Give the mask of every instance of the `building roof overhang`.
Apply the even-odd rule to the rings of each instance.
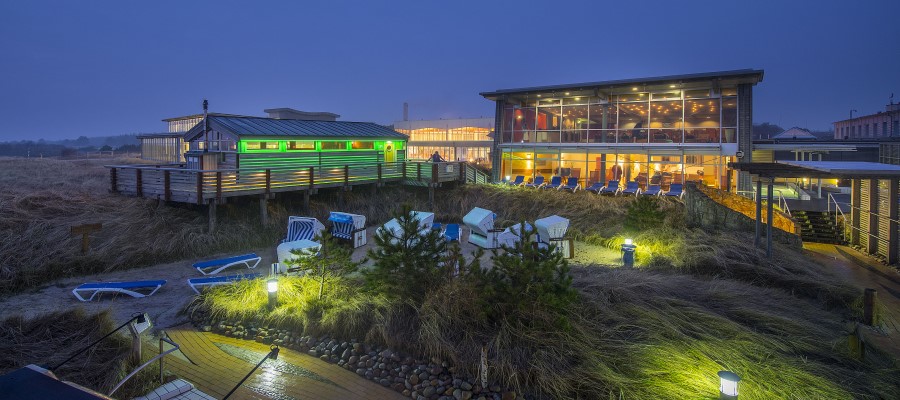
[[[871,162],[843,161],[792,161],[781,160],[771,163],[729,163],[730,168],[767,178],[842,178],[865,179],[900,179],[900,165],[896,165]]]

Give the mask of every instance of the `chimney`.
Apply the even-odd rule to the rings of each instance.
[[[407,102],[404,102],[403,105],[403,121],[408,121],[408,115],[409,107]]]

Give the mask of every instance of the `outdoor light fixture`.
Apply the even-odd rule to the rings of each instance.
[[[626,238],[623,243],[621,247],[623,263],[623,266],[629,268],[633,267],[634,263],[634,255],[637,247],[630,238]]]
[[[738,386],[741,379],[738,375],[730,371],[723,371],[725,370],[717,372],[720,379],[720,399],[734,400],[738,399]]]
[[[51,367],[45,368],[50,371],[53,371],[65,364],[89,349],[95,346],[103,340],[127,325],[134,323],[133,328],[138,335],[153,326],[147,314],[142,312],[133,315],[132,318],[87,346],[79,350],[63,361]]]
[[[149,317],[146,313],[142,313],[135,317],[132,322],[135,330],[138,334],[142,333],[152,327],[152,323]]]
[[[280,350],[278,346],[273,345],[270,349],[270,352],[249,372],[228,394],[221,399],[224,400],[228,399],[253,373],[268,359],[277,360],[278,356]]]
[[[510,181],[510,178],[512,178],[508,175],[506,175],[505,178],[506,181]]]
[[[266,286],[268,294],[268,305],[269,309],[273,309],[277,304],[277,295],[278,283],[277,278],[274,277],[266,281]]]

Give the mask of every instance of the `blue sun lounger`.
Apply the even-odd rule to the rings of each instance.
[[[670,187],[669,191],[665,192],[664,195],[665,196],[683,198],[684,193],[683,190],[683,184],[676,184],[672,183]]]
[[[147,281],[115,282],[102,282],[86,283],[79,286],[72,290],[75,297],[84,302],[93,300],[96,295],[102,292],[120,293],[129,295],[136,298],[140,298],[153,295],[157,291],[167,282],[164,280],[149,280]],[[85,292],[91,295],[86,299],[82,296],[81,292]],[[139,290],[150,290],[147,294],[140,293]]]
[[[620,189],[618,180],[612,180],[608,182],[608,183],[605,187],[601,188],[598,192],[598,194],[610,194],[617,195]]]
[[[543,186],[543,189],[558,189],[562,184],[562,177],[558,176],[553,176],[550,183]]]
[[[642,195],[645,195],[660,196],[661,192],[661,188],[660,185],[649,185],[648,189],[645,191],[641,192]]]
[[[571,190],[574,194],[577,190],[580,186],[578,183],[578,178],[573,177],[569,177],[566,184],[564,185],[559,186],[557,190]]]
[[[621,191],[622,194],[629,195],[635,195],[635,196],[639,195],[641,191],[639,185],[637,181],[631,181],[626,183],[626,188],[622,190]]]
[[[524,183],[524,179],[525,177],[521,175],[517,175],[513,181],[507,182],[505,183],[508,185],[515,186],[519,186],[523,184]]]
[[[212,277],[192,278],[187,280],[188,285],[198,294],[200,294],[199,287],[206,287],[226,284],[230,284],[237,281],[248,279],[253,279],[261,277],[261,274],[244,274],[240,275],[220,276]]]
[[[603,183],[599,182],[595,182],[590,186],[584,189],[585,190],[591,192],[593,192],[599,194],[600,190],[606,186]]]
[[[193,267],[197,269],[201,274],[205,275],[216,274],[229,267],[240,264],[244,264],[250,269],[255,268],[262,258],[253,253],[249,253],[249,254],[219,259],[200,262],[193,264]]]
[[[452,223],[448,223],[445,228],[443,234],[444,238],[448,241],[459,241],[460,237],[460,228],[459,224]]]
[[[535,177],[532,183],[526,184],[523,186],[530,188],[539,188],[545,184],[543,176],[539,175],[539,176]]]

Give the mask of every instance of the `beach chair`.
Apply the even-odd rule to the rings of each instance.
[[[520,175],[517,175],[514,180],[509,182],[506,182],[507,185],[517,186],[521,186],[524,182],[524,176]]]
[[[434,213],[419,211],[412,211],[412,216],[418,223],[419,230],[418,231],[417,236],[425,236],[431,228],[432,230],[436,224],[433,222],[434,218]],[[395,244],[400,237],[404,236],[404,232],[397,219],[393,218],[377,229],[375,234],[380,234],[380,232],[387,232],[391,237],[391,242]],[[418,240],[414,237],[409,237],[410,245],[414,244]]]
[[[145,281],[113,282],[100,282],[86,283],[79,286],[72,290],[72,292],[78,300],[85,302],[90,301],[98,294],[103,292],[120,293],[129,295],[136,298],[140,298],[153,295],[157,291],[167,282],[164,280],[149,280]],[[91,295],[86,300],[83,296],[81,292],[85,292]],[[150,291],[145,295],[139,291]]]
[[[324,225],[315,218],[306,217],[289,216],[287,236],[281,243],[303,240],[311,240],[316,236],[320,235],[325,228]]]
[[[664,196],[673,197],[678,197],[679,199],[683,198],[684,193],[683,190],[683,184],[676,184],[672,183],[669,190],[663,194]]]
[[[242,275],[219,276],[213,277],[191,278],[187,280],[188,285],[198,294],[200,294],[199,289],[201,287],[207,287],[226,284],[230,284],[237,281],[248,279],[253,279],[261,277],[261,274],[240,274]]]
[[[192,266],[198,270],[201,274],[205,275],[216,274],[229,267],[240,264],[244,264],[247,268],[252,269],[256,267],[262,258],[253,253],[243,255],[194,263]]]
[[[578,183],[578,178],[573,177],[569,177],[565,185],[561,185],[556,189],[559,190],[571,190],[574,194],[577,190],[580,186]]]
[[[599,194],[600,190],[605,186],[603,183],[599,182],[595,182],[595,183],[588,187],[583,190],[585,190],[591,192],[593,192]]]
[[[458,242],[460,238],[460,228],[459,224],[449,223],[446,227],[443,232],[443,237],[448,241],[454,241]]]
[[[662,193],[660,185],[650,185],[647,190],[642,192],[641,194],[643,195],[654,196],[658,196]]]
[[[530,188],[539,188],[543,186],[545,184],[543,176],[540,175],[536,177],[535,178],[532,183],[526,184],[523,186]]]
[[[433,222],[431,229],[436,231],[441,232],[443,231],[443,225],[440,223],[436,223],[438,222],[434,223]]]
[[[622,192],[619,192],[625,195],[633,195],[637,196],[641,192],[639,184],[637,181],[626,182],[626,188],[620,191]]]
[[[549,184],[545,184],[542,189],[558,189],[562,184],[562,177],[558,176],[553,176]]]
[[[619,184],[619,180],[612,180],[608,182],[608,183],[605,187],[601,188],[598,194],[608,194],[617,195],[620,190]]]
[[[350,241],[355,249],[367,244],[366,233],[366,217],[362,215],[339,212],[331,212],[329,216],[328,220],[332,222],[332,236],[336,238]]]

